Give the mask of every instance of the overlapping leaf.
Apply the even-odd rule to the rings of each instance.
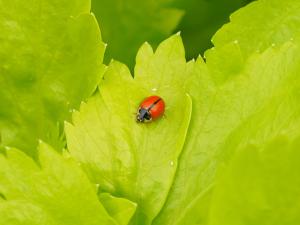
[[[241,9],[232,14],[230,18],[230,23],[226,24],[223,28],[219,30],[213,38],[213,42],[216,47],[222,46],[228,43],[238,42],[241,54],[245,57],[247,57],[256,51],[261,52],[272,46],[284,44],[288,41],[299,41],[299,31],[298,27],[300,26],[299,12],[300,8],[300,2],[296,0],[289,0],[285,1],[275,0],[259,0],[261,1],[256,1]]]
[[[14,0],[10,1],[0,1],[0,125],[0,133],[2,145],[16,146],[33,156],[38,137],[60,149],[63,145],[61,138],[61,122],[68,117],[69,111],[78,106],[81,101],[89,96],[95,89],[100,77],[101,64],[104,50],[104,46],[101,42],[99,29],[95,18],[89,14],[90,2],[85,0],[65,0],[61,1],[45,0],[38,1],[32,0],[26,1]]]
[[[119,225],[127,225],[134,214],[137,206],[136,203],[132,202],[127,199],[123,198],[119,198],[115,197],[108,193],[99,193],[99,198],[101,202],[107,211],[110,215],[112,217],[117,221]]]
[[[282,48],[279,52],[270,49],[267,55],[273,54],[277,54],[281,51],[282,62],[281,66],[290,68],[288,70],[280,72],[286,76],[281,80],[281,84],[277,89],[272,98],[267,101],[258,111],[245,120],[237,127],[231,131],[231,133],[220,147],[219,155],[215,157],[216,162],[228,162],[234,153],[244,149],[253,148],[253,157],[255,157],[255,148],[263,149],[265,144],[281,138],[285,136],[292,140],[298,136],[300,128],[299,86],[300,82],[296,75],[299,73],[300,65],[293,58],[299,58],[298,47],[288,44]],[[212,206],[210,206],[211,198],[215,199],[215,194],[211,196],[214,193],[211,185],[203,189],[200,195],[191,201],[180,218],[178,224],[186,224],[187,220],[191,224],[209,224],[217,218],[222,218],[219,214],[210,212],[212,207],[220,207],[220,212],[222,207],[229,209],[226,205],[221,204],[222,199],[217,203],[213,200]],[[217,190],[224,190],[224,195],[232,195],[231,191],[223,189],[223,185],[218,180],[214,182]],[[235,210],[236,218],[242,216],[243,224],[249,224],[247,218],[243,218],[243,209],[241,209],[241,215],[239,213],[239,206]],[[248,218],[250,220],[258,220],[262,215],[253,213],[249,213]],[[290,208],[296,210],[298,206],[295,198],[295,202],[291,201],[289,206],[283,204],[283,207]],[[272,161],[274,168],[282,168],[281,158],[278,158],[278,161]],[[282,183],[281,179],[269,181],[277,192],[275,187]],[[244,179],[245,185],[252,183],[252,177],[244,174]],[[284,188],[290,188],[287,186],[297,186],[293,181],[285,186],[287,184],[282,184]],[[226,223],[222,220],[224,224],[234,224],[234,216],[231,215],[231,219]],[[246,204],[245,199],[241,198],[238,204]],[[288,198],[286,193],[281,194],[283,199]],[[282,152],[287,147],[279,145],[278,150],[282,147]],[[290,156],[286,156],[286,163],[291,160]],[[221,170],[219,176],[223,181],[223,174]],[[275,210],[276,206],[271,203],[270,207]],[[276,173],[268,175],[271,177],[276,177]],[[221,219],[217,222],[212,224],[221,224]],[[255,161],[249,168],[255,167]],[[274,215],[280,213],[280,208]],[[276,155],[276,150],[274,150],[274,159]],[[254,184],[248,189],[253,189]],[[292,169],[290,168],[288,169],[292,174]],[[278,221],[284,221],[284,217]],[[262,191],[261,195],[267,194]],[[273,154],[270,150],[268,154]],[[273,74],[279,76],[276,72]]]
[[[65,159],[57,153],[46,144],[39,144],[39,165],[30,158],[20,151],[15,149],[10,149],[6,151],[6,155],[0,154],[0,192],[3,197],[0,201],[0,224],[11,225],[80,225],[84,224],[97,225],[111,225],[116,224],[106,211],[99,201],[95,190],[84,173],[72,159]]]
[[[300,181],[298,176],[300,155],[299,146],[299,136],[295,139],[287,136],[282,136],[274,139],[269,143],[264,146],[259,146],[250,143],[243,148],[234,158],[230,165],[224,172],[218,182],[212,202],[212,207],[210,215],[210,224],[214,225],[225,224],[223,225],[252,224],[298,224],[300,220],[299,213],[299,196],[300,190],[299,185]]]

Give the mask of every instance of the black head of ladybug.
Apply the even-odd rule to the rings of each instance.
[[[152,119],[150,112],[147,109],[143,108],[139,108],[138,111],[137,116],[136,118],[137,122],[150,122]]]

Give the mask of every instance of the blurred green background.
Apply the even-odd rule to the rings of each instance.
[[[216,31],[224,24],[229,21],[230,14],[239,8],[248,4],[252,0],[146,0],[142,1],[138,0],[92,0],[92,11],[96,16],[99,23],[104,41],[108,44],[105,61],[107,64],[112,58],[125,63],[132,69],[135,62],[135,56],[137,51],[141,44],[147,41],[154,47],[163,40],[173,33],[180,31],[186,48],[187,60],[196,57],[212,46],[210,39]]]

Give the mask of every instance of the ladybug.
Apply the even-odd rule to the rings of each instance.
[[[148,97],[142,101],[138,109],[136,118],[137,122],[150,122],[160,117],[164,114],[165,109],[165,105],[164,101],[161,97],[157,96],[150,96]]]

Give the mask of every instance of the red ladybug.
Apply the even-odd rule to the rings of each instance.
[[[160,117],[164,114],[165,108],[165,104],[162,98],[158,96],[150,96],[143,100],[138,109],[136,118],[137,122],[150,122]]]

